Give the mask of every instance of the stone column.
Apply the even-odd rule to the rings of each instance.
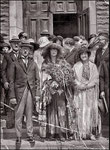
[[[96,18],[96,14],[97,16],[96,11],[96,1],[94,0],[87,0],[89,1],[85,0],[83,2],[83,10],[86,10],[84,9],[89,8],[90,12],[89,10],[89,22],[90,22],[89,26],[90,32],[89,30],[90,34],[96,34],[97,33],[97,29]]]
[[[23,30],[23,11],[22,4],[22,0],[16,1],[10,0],[12,1],[8,1],[10,2],[9,7],[10,5],[9,9],[10,7],[9,13],[10,19],[9,17],[10,27],[10,40],[14,34],[15,37],[16,36],[20,33],[18,32],[22,32]]]
[[[96,1],[95,0],[91,0],[89,1],[90,15],[90,34],[96,34],[97,33],[97,29],[96,18]]]

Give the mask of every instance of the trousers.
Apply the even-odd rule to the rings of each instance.
[[[30,90],[26,87],[24,91],[23,95],[18,107],[17,108],[16,110],[15,108],[15,128],[17,137],[21,137],[22,133],[21,134],[22,126],[22,120],[24,112],[25,112],[26,118],[26,125],[27,135],[30,136],[28,137],[33,136],[33,128],[32,115],[33,107],[32,96]]]

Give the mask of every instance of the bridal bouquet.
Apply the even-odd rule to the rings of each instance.
[[[57,64],[48,63],[48,64],[45,69],[47,74],[49,74],[52,78],[53,81],[56,81],[55,86],[58,88],[59,87],[63,88],[65,86],[69,86],[73,84],[74,84],[74,73],[72,69],[68,63],[64,60],[62,60]],[[57,83],[59,86],[56,86]]]

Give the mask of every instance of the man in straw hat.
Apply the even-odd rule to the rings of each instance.
[[[34,47],[27,42],[21,44],[21,48],[20,55],[17,62],[15,62],[11,65],[10,72],[11,72],[10,77],[10,93],[9,98],[10,96],[10,101],[12,104],[16,104],[15,115],[15,127],[17,139],[16,140],[16,147],[18,150],[21,146],[21,139],[22,121],[23,113],[25,112],[26,117],[26,121],[27,133],[28,137],[27,139],[30,143],[34,145],[35,143],[35,141],[33,135],[33,124],[32,119],[33,105],[35,101],[35,100],[39,100],[39,94],[40,96],[39,87],[39,74],[37,65],[32,58],[29,57],[29,51],[34,49],[32,48]],[[15,90],[14,88],[15,86]]]
[[[3,84],[5,91],[6,104],[11,105],[9,106],[14,107],[14,105],[10,104],[8,96],[9,94],[9,81],[10,71],[10,67],[11,63],[17,61],[17,58],[19,54],[20,46],[20,40],[15,36],[14,35],[10,41],[9,40],[12,50],[10,53],[6,54],[4,54],[4,56],[2,66],[2,78]],[[13,128],[14,126],[14,114],[12,110],[8,109],[7,112],[7,128]]]

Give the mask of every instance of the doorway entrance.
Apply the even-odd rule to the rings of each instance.
[[[53,14],[53,34],[56,35],[60,35],[64,37],[64,38],[68,37],[72,37],[76,35],[78,35],[78,19],[77,14]]]

